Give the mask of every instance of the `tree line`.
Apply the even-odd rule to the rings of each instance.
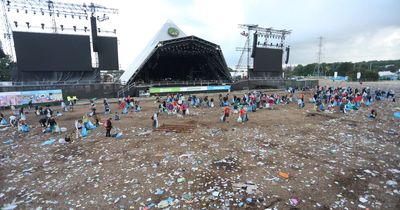
[[[12,62],[11,56],[7,55],[5,57],[0,59],[0,81],[11,81],[11,71],[10,66]]]
[[[375,81],[379,79],[378,71],[386,71],[397,72],[400,68],[400,60],[387,60],[383,61],[366,61],[353,63],[351,62],[322,63],[320,66],[320,76],[334,76],[334,72],[338,72],[338,76],[348,76],[349,80],[353,81],[357,80],[357,72],[361,72],[361,80],[366,81]],[[317,68],[318,63],[311,63],[313,64],[302,65],[298,65],[292,69],[286,72],[287,77],[300,76],[316,76],[315,71]]]

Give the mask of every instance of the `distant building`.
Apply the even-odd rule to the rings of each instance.
[[[398,75],[395,73],[388,71],[380,71],[379,73],[378,71],[379,77],[379,79],[382,80],[398,80]]]

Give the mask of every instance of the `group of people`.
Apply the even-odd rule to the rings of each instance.
[[[245,122],[249,121],[249,117],[248,112],[255,112],[259,109],[272,109],[277,104],[288,104],[295,100],[294,95],[298,89],[291,88],[282,96],[277,93],[269,94],[265,92],[258,91],[254,91],[246,93],[241,97],[235,95],[231,96],[229,93],[224,95],[220,93],[218,98],[219,102],[219,107],[223,107],[223,114],[220,118],[220,122],[229,122],[229,117],[233,114],[238,114],[237,122]],[[189,108],[214,108],[214,98],[209,98],[209,96],[204,96],[188,95],[187,101],[185,95],[179,93],[177,94],[169,94],[163,97],[157,95],[155,103],[158,103],[159,112],[152,116],[153,126],[157,128],[158,122],[158,114],[166,113],[170,115],[173,114],[178,115],[185,115],[189,114]],[[303,101],[299,105],[300,107],[304,107],[304,93],[298,101]]]
[[[357,110],[363,105],[369,108],[374,101],[384,100],[386,96],[387,100],[395,101],[395,94],[393,90],[383,91],[378,89],[373,92],[367,87],[361,89],[348,87],[329,87],[317,86],[314,88],[288,88],[287,91],[280,94],[276,93],[269,93],[258,91],[254,91],[246,93],[241,97],[235,95],[231,96],[229,93],[225,95],[219,94],[219,106],[224,107],[223,114],[219,119],[223,122],[229,122],[229,118],[231,114],[238,114],[237,122],[244,122],[249,121],[248,112],[255,112],[259,109],[273,109],[274,105],[282,104],[297,103],[299,109],[304,108],[307,100],[305,95],[311,93],[307,101],[314,105],[316,111],[325,111],[334,112],[336,107],[338,111],[346,113],[352,110]],[[180,114],[184,115],[188,113],[189,107],[197,108],[206,107],[210,108],[214,107],[214,102],[213,98],[209,99],[208,96],[200,97],[193,95],[189,95],[186,101],[184,94],[169,94],[164,98],[157,96],[156,100],[159,104],[159,113]],[[372,108],[369,117],[372,118],[377,118],[377,110]],[[153,126],[158,125],[158,122],[153,121]],[[155,115],[151,119],[159,119]]]
[[[91,99],[90,102],[90,110],[89,114],[85,113],[83,114],[81,119],[76,120],[74,125],[75,129],[76,136],[77,140],[80,137],[85,137],[89,134],[88,133],[89,130],[93,130],[99,127],[102,123],[100,123],[101,119],[101,118],[97,112],[97,107],[95,101],[97,99]],[[103,101],[104,110],[104,114],[105,116],[109,115],[110,111],[108,100],[105,98]],[[110,118],[105,122],[106,127],[106,131],[108,129],[107,126],[107,122]],[[110,122],[108,127],[112,127]],[[94,123],[91,123],[93,119]],[[110,136],[107,133],[106,136]]]
[[[339,87],[335,88],[331,87],[323,87],[317,86],[313,93],[313,97],[310,98],[310,102],[315,104],[315,111],[329,111],[333,112],[335,109],[335,107],[338,107],[340,112],[346,113],[353,110],[357,110],[363,105],[369,107],[375,101],[383,100],[385,98],[383,96],[385,92],[378,89],[373,93],[370,88],[366,87],[361,89],[348,87]],[[395,102],[395,95],[393,90],[388,90],[386,97],[391,100]]]
[[[157,96],[155,101],[159,103],[158,109],[159,107],[159,113],[166,113],[170,115],[172,114],[181,115],[188,115],[189,113],[189,108],[191,103],[190,101],[196,100],[192,97],[189,97],[188,101],[183,94],[177,93],[179,94],[169,94],[164,98]],[[200,104],[192,103],[192,106],[197,106]],[[157,118],[155,117],[153,116],[153,118]]]
[[[74,109],[74,105],[77,103],[78,99],[76,96],[71,96],[73,97],[67,96],[67,102],[66,104],[63,100],[61,103],[62,110],[66,112],[71,111],[75,110]]]
[[[12,113],[9,117],[9,121],[7,121],[7,120],[3,113],[0,113],[0,125],[5,126],[17,127],[18,126],[19,118],[18,118],[13,114]]]
[[[15,106],[11,106],[11,113],[9,117],[9,121],[7,121],[3,113],[0,113],[1,117],[0,118],[0,122],[2,126],[6,126],[17,127],[17,130],[21,132],[29,132],[30,128],[26,120],[26,113],[24,109],[24,107],[22,107],[19,109],[18,110]]]
[[[39,121],[40,125],[45,128],[43,131],[43,133],[47,133],[56,132],[56,133],[60,132],[60,128],[57,123],[54,117],[52,116],[49,117],[45,115],[41,115]]]
[[[97,99],[90,99],[90,110],[89,114],[84,114],[81,119],[75,120],[75,128],[76,138],[84,137],[88,135],[88,131],[100,127],[100,125],[104,125],[106,132],[106,137],[118,136],[118,134],[111,135],[111,131],[113,127],[112,122],[113,119],[117,121],[120,120],[120,116],[117,111],[112,118],[111,114],[111,110],[110,105],[106,97],[103,101],[105,121],[101,124],[101,118],[97,112],[97,106],[95,100]],[[139,101],[134,102],[136,101],[130,96],[119,100],[119,106],[121,109],[121,114],[129,114],[130,111],[142,109],[139,105]],[[95,121],[93,124],[91,120]]]
[[[328,87],[318,86],[309,90],[307,89],[290,88],[283,92],[277,93],[270,93],[258,91],[253,91],[245,93],[241,96],[226,94],[219,94],[218,98],[219,102],[219,107],[223,109],[220,119],[221,122],[229,122],[230,117],[237,114],[237,122],[242,123],[249,121],[249,117],[248,113],[255,112],[260,109],[268,109],[273,110],[275,105],[282,104],[297,103],[299,109],[302,109],[308,99],[308,103],[313,104],[316,111],[329,111],[333,112],[337,110],[341,112],[346,113],[352,110],[357,110],[364,105],[368,108],[375,101],[387,99],[395,102],[395,94],[393,90],[384,91],[380,90],[371,91],[371,89],[366,87],[361,89],[348,87]],[[158,105],[158,111],[151,116],[153,128],[159,128],[159,114],[177,115],[180,116],[189,115],[189,109],[194,108],[215,108],[214,99],[207,96],[186,95],[180,93],[176,94],[169,94],[163,97],[157,95],[156,102]],[[104,113],[105,119],[104,123],[100,123],[101,118],[97,112],[95,99],[90,100],[90,110],[89,114],[84,114],[81,119],[75,120],[75,126],[76,138],[88,135],[88,131],[96,128],[103,124],[106,131],[106,137],[111,137],[111,131],[113,127],[112,120],[120,120],[119,111],[115,112],[113,117],[110,116],[111,111],[109,103],[107,99],[103,99]],[[60,128],[57,123],[55,117],[63,115],[59,111],[55,113],[49,105],[43,107],[36,105],[34,113],[38,116],[40,126],[44,128],[43,132],[49,133],[56,132],[60,132]],[[16,127],[22,132],[29,132],[29,126],[26,121],[26,113],[23,107],[17,109],[12,105],[9,120],[0,112],[0,125]],[[131,112],[140,112],[142,109],[138,100],[128,96],[118,101],[121,114],[128,114]],[[62,111],[66,112],[73,109],[76,99],[70,98],[66,101],[70,104],[67,108],[65,101],[61,105]],[[371,118],[376,118],[378,113],[376,109],[371,109],[369,116]],[[306,94],[310,96],[307,99]]]
[[[119,105],[122,110],[122,114],[129,114],[131,112],[140,112],[142,109],[138,100],[136,100],[132,97],[128,96],[129,97],[125,97],[121,100],[120,98],[118,101]]]

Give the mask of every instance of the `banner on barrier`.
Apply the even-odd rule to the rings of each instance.
[[[5,92],[0,92],[0,107],[2,107],[14,105],[14,106],[19,105],[25,105],[29,103],[31,100],[33,104],[38,103],[46,103],[59,102],[63,100],[62,94],[62,90],[61,89],[57,89],[55,90],[49,90],[27,91]]]
[[[199,86],[181,87],[157,87],[151,88],[149,89],[151,94],[160,93],[168,93],[187,92],[208,91],[215,91],[219,90],[224,91],[228,91],[232,88],[231,87],[230,85],[225,85],[221,86]]]

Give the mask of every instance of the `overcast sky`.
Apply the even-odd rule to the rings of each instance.
[[[269,0],[150,0],[142,1],[120,0],[92,0],[92,2],[120,9],[119,15],[107,23],[107,27],[115,27],[120,41],[119,49],[121,69],[126,69],[166,21],[170,19],[188,35],[194,35],[220,45],[230,68],[236,65],[240,55],[234,48],[244,45],[244,38],[239,34],[242,30],[237,27],[241,23],[257,24],[263,27],[272,27],[276,29],[291,29],[292,33],[286,41],[291,47],[290,64],[305,64],[317,61],[318,41],[319,36],[323,37],[322,62],[400,59],[400,0]],[[80,3],[85,1],[69,0],[63,0],[69,2]]]

